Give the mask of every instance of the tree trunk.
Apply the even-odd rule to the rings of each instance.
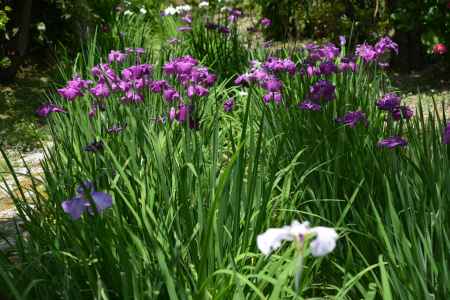
[[[19,31],[17,41],[17,49],[19,56],[24,56],[27,51],[30,39],[30,32],[31,16],[32,4],[32,0],[21,0],[23,1],[20,6],[20,16]]]

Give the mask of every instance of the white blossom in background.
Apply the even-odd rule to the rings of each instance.
[[[281,228],[270,228],[265,232],[257,236],[257,244],[258,248],[263,254],[268,255],[273,251],[281,247],[282,241],[295,241],[303,246],[304,240],[310,237],[313,238],[310,244],[310,250],[312,255],[316,257],[327,255],[334,250],[338,236],[336,232],[333,228],[323,227],[310,227],[308,222],[301,223],[296,220],[294,220],[290,226],[285,226]]]
[[[129,10],[125,10],[123,14],[126,16],[130,16],[133,15],[133,12]]]
[[[171,5],[170,6],[165,9],[164,8],[163,14],[166,16],[171,16],[188,12],[192,10],[192,7],[189,5],[182,5],[175,7]]]
[[[46,31],[46,27],[45,23],[41,22],[39,22],[36,26],[38,31]]]
[[[142,15],[148,14],[147,13],[147,11],[145,7],[141,7],[140,10],[139,10]]]
[[[209,2],[207,1],[201,1],[198,6],[200,8],[207,8],[209,6]]]
[[[177,8],[180,14],[181,13],[188,12],[192,10],[192,7],[189,5],[180,5],[182,6],[178,6]]]
[[[177,9],[171,5],[164,10],[164,15],[169,16],[171,16],[177,14]]]

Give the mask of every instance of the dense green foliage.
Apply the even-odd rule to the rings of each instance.
[[[95,81],[100,77],[91,71],[95,65],[106,62],[108,50],[144,46],[146,51],[140,56],[129,54],[123,63],[125,67],[146,62],[153,65],[153,80],[165,79],[179,91],[185,104],[192,105],[196,123],[177,121],[169,116],[171,111],[180,108],[181,100],[167,101],[160,94],[144,89],[142,103],[125,102],[120,93],[112,93],[103,99],[88,92],[68,101],[55,92],[49,95],[51,102],[67,111],[51,114],[48,120],[54,144],[46,153],[43,181],[32,177],[32,194],[20,187],[18,193],[10,192],[28,235],[17,235],[18,243],[0,254],[0,291],[15,299],[308,299],[315,298],[354,299],[444,299],[450,292],[449,258],[450,252],[450,219],[446,216],[450,201],[450,147],[442,143],[442,131],[447,122],[443,108],[436,104],[433,111],[422,112],[420,102],[414,118],[395,120],[376,106],[377,100],[392,89],[378,62],[355,61],[358,70],[308,76],[301,72],[276,74],[282,82],[283,101],[262,101],[264,90],[260,86],[239,87],[233,84],[235,76],[249,70],[249,60],[265,61],[273,56],[291,59],[300,69],[309,59],[305,50],[273,50],[260,47],[247,48],[238,30],[229,24],[230,32],[222,34],[204,27],[206,21],[194,12],[192,28],[181,31],[179,17],[161,16],[162,32],[154,31],[152,21],[137,12],[133,13],[117,16],[108,33],[98,32],[75,58],[70,71],[63,67],[61,76],[68,80],[76,75]],[[301,278],[298,271],[298,249],[288,243],[270,256],[261,255],[256,245],[257,236],[269,228],[288,224],[294,219],[336,228],[340,236],[335,251],[319,259],[305,254]],[[183,95],[184,86],[165,73],[164,64],[171,60],[189,54],[217,75],[218,80],[205,97]],[[93,181],[97,190],[113,195],[113,206],[101,213],[86,214],[74,221],[62,208],[62,202],[74,197],[77,186],[85,180]],[[327,79],[335,88],[335,97],[318,111],[300,110],[298,104],[310,97],[311,87],[321,79]],[[367,115],[368,123],[350,127],[338,123],[335,119],[358,109]],[[407,138],[408,146],[391,149],[377,147],[378,140],[395,135]],[[333,59],[339,65],[354,49],[343,45]],[[224,100],[234,97],[236,105],[232,111],[224,112]],[[110,62],[112,70],[124,77],[120,63]],[[107,130],[113,126],[123,127],[117,134]],[[114,36],[105,45],[102,35]],[[172,36],[179,38],[173,44],[166,41]],[[227,23],[225,17],[212,21]],[[1,156],[10,164],[3,151]],[[70,58],[60,58],[65,64]]]

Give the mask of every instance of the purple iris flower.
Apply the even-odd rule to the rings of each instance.
[[[121,63],[126,59],[127,55],[126,53],[123,53],[119,51],[113,50],[109,53],[108,58],[109,63],[116,62]]]
[[[110,93],[110,91],[108,85],[104,83],[98,83],[95,87],[91,88],[90,91],[93,95],[100,98],[104,98],[109,97]]]
[[[320,80],[310,87],[309,99],[310,99],[317,102],[324,101],[328,102],[333,100],[335,97],[335,86],[330,82],[326,80]]]
[[[91,70],[91,72],[93,76],[103,80],[115,81],[119,80],[117,75],[111,67],[107,64],[99,64],[94,66]]]
[[[407,145],[407,141],[404,139],[398,136],[393,136],[379,141],[377,145],[380,147],[391,149],[398,147],[403,147]]]
[[[139,103],[143,102],[144,98],[142,94],[136,91],[132,90],[128,91],[128,93],[127,91],[123,97],[121,97],[121,101],[124,103]]]
[[[147,86],[149,81],[144,78],[139,78],[134,81],[134,87],[139,90],[140,90]]]
[[[393,108],[395,109],[391,110],[391,114],[394,120],[399,121],[397,120],[405,119],[407,120],[411,118],[414,114],[413,110],[410,107],[406,106],[401,106],[397,108]]]
[[[251,74],[252,81],[253,80],[259,81],[261,82],[268,81],[274,78],[274,77],[269,75],[265,70],[259,69],[255,69]]]
[[[265,63],[264,62],[263,67],[272,72],[283,72],[281,71],[287,72],[292,75],[295,74],[296,70],[296,66],[294,62],[289,59],[281,59],[273,57],[269,57]]]
[[[398,54],[398,44],[394,42],[388,37],[382,37],[375,45],[375,51],[380,55],[385,53],[385,52],[390,50]]]
[[[79,90],[88,88],[89,86],[92,82],[91,80],[84,80],[80,78],[82,77],[76,76],[71,80],[69,82],[68,80],[67,87],[71,87],[75,89],[79,89]]]
[[[180,104],[177,112],[176,119],[181,123],[185,122],[189,113],[189,108],[188,106],[184,104]]]
[[[391,111],[398,108],[400,106],[401,100],[401,99],[397,94],[393,93],[386,93],[381,99],[377,101],[376,106],[381,110]]]
[[[363,59],[363,61],[367,63],[372,61],[376,59],[378,56],[378,54],[374,47],[366,43],[364,43],[362,44],[357,46],[355,54]]]
[[[191,98],[195,95],[196,96],[203,97],[208,95],[209,93],[208,89],[205,88],[199,85],[194,85],[196,86],[189,86],[187,90],[187,94],[189,98]]]
[[[231,9],[229,12],[228,21],[231,22],[236,22],[240,16],[241,17],[243,15],[242,11],[241,11],[237,9]]]
[[[166,80],[158,80],[154,81],[151,81],[149,84],[150,91],[154,93],[160,93],[165,89],[169,88],[169,86]]]
[[[166,101],[171,102],[175,100],[180,98],[180,94],[174,89],[172,88],[168,88],[163,91],[163,96]]]
[[[175,29],[179,32],[187,32],[192,31],[192,27],[190,26],[181,26],[179,27],[178,27]]]
[[[80,89],[73,86],[67,86],[57,90],[58,93],[64,98],[70,101],[73,101],[76,97],[83,96],[83,94]]]
[[[368,124],[368,121],[365,113],[361,111],[352,111],[347,113],[343,116],[338,118],[336,118],[336,123],[337,122],[346,126],[353,128],[360,122],[364,123],[364,124],[367,128]]]
[[[298,105],[301,110],[319,111],[321,110],[321,105],[318,104],[307,100],[302,102]]]
[[[174,107],[171,108],[168,115],[169,116],[169,120],[172,121],[176,120],[180,123],[182,123],[186,121],[189,114],[191,110],[190,106],[189,106],[185,104],[180,104],[177,109]]]
[[[224,105],[224,110],[225,112],[229,112],[233,111],[235,103],[234,99],[232,98],[230,98],[224,102],[223,107]]]
[[[206,86],[210,87],[211,86],[216,82],[217,78],[217,76],[213,74],[209,74],[209,72],[204,79],[203,82]]]
[[[199,119],[195,118],[191,116],[190,115],[189,122],[189,128],[194,130],[198,130],[200,127],[200,123]]]
[[[180,42],[180,39],[176,38],[177,37],[173,37],[167,40],[167,42],[168,44],[173,45],[174,45]]]
[[[169,116],[169,120],[172,121],[176,118],[176,109],[175,107],[171,107],[171,108],[168,115]]]
[[[230,33],[231,32],[229,28],[225,26],[221,25],[219,25],[218,30],[217,28],[218,32],[219,32],[226,35]]]
[[[323,45],[321,49],[319,50],[321,54],[321,58],[332,60],[339,56],[340,52],[340,49],[336,47],[333,43],[328,43],[324,45]]]
[[[36,111],[36,114],[40,117],[46,117],[51,113],[66,112],[64,109],[51,103],[41,105]]]
[[[266,28],[271,26],[272,25],[272,21],[270,19],[266,18],[262,18],[260,21],[260,24],[264,27]]]
[[[269,103],[272,99],[277,104],[281,103],[282,99],[282,94],[279,92],[269,92],[269,93],[263,96],[263,100],[265,103]]]
[[[217,30],[219,28],[219,24],[214,23],[210,22],[209,22],[205,24],[205,27],[210,30]]]
[[[121,90],[123,92],[128,92],[132,87],[132,82],[130,81],[119,81],[117,85],[120,91]]]
[[[187,15],[183,17],[182,16],[181,21],[185,23],[190,24],[192,23],[192,16],[188,15]]]
[[[187,62],[181,61],[176,64],[176,70],[177,74],[187,74],[191,73],[192,70],[194,66],[195,65],[190,62],[186,61]]]
[[[128,53],[134,53],[139,56],[140,55],[145,53],[145,49],[143,48],[125,48],[125,51]]]
[[[251,76],[248,74],[241,74],[243,75],[239,75],[234,81],[234,84],[244,86],[249,86],[252,80]]]
[[[341,61],[338,66],[338,71],[340,72],[344,72],[349,71],[356,72],[357,68],[357,66],[356,62],[351,59],[347,58],[342,58]]]
[[[316,76],[320,76],[321,75],[321,71],[320,68],[312,65],[307,65],[305,70],[305,68],[302,69],[302,73],[305,74],[310,77]]]
[[[443,144],[450,144],[450,122],[448,122],[444,128],[443,131]]]
[[[271,78],[263,83],[263,86],[267,91],[272,92],[279,92],[282,88],[282,82],[279,80],[275,78]]]
[[[339,38],[340,46],[343,47],[346,43],[346,37],[344,36],[339,36]]]
[[[87,145],[84,149],[84,151],[89,152],[95,153],[103,150],[104,149],[104,145],[102,141],[95,141]]]
[[[334,63],[330,61],[325,61],[327,62],[322,62],[319,67],[321,75],[330,75],[337,72],[337,68],[335,64]]]
[[[111,127],[107,129],[107,132],[111,134],[117,134],[124,130],[127,126],[127,124],[122,125],[124,126],[114,125]]]
[[[97,211],[99,213],[112,206],[112,197],[104,192],[96,192],[92,183],[88,181],[85,182],[77,188],[77,196],[69,200],[63,201],[61,205],[65,213],[69,214],[72,219],[75,220],[79,219],[83,213],[87,211],[91,214],[93,214],[92,203],[94,204]]]
[[[91,109],[88,114],[89,119],[90,118],[92,118],[96,115],[97,111],[97,105],[93,105],[92,104]]]

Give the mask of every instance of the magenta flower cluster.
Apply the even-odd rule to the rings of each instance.
[[[373,46],[367,43],[360,44],[356,48],[355,55],[361,58],[366,63],[378,60],[384,54],[390,52],[394,52],[398,55],[398,45],[394,42],[388,37],[383,37]]]
[[[311,77],[318,76],[328,76],[336,73],[340,73],[349,71],[356,72],[357,68],[357,65],[354,58],[340,57],[341,50],[332,43],[328,43],[321,46],[314,44],[306,44],[303,50],[307,53],[307,56],[305,62],[300,70],[301,74]],[[345,37],[341,37],[341,46],[345,45]]]
[[[132,49],[128,47],[124,52],[115,50],[111,51],[108,56],[109,63],[101,63],[90,69],[95,81],[82,79],[78,75],[69,81],[66,86],[57,91],[64,98],[70,101],[88,94],[92,95],[95,99],[88,114],[90,118],[94,117],[98,112],[106,109],[106,99],[113,94],[119,94],[122,103],[142,103],[146,92],[160,94],[167,103],[176,103],[168,112],[169,120],[183,122],[187,120],[192,128],[198,127],[198,120],[194,120],[192,114],[195,105],[183,103],[182,96],[192,100],[197,97],[206,97],[209,93],[209,89],[213,86],[217,79],[216,75],[210,72],[207,68],[200,65],[198,61],[190,56],[186,56],[175,58],[163,65],[163,74],[170,78],[172,83],[179,86],[181,90],[170,84],[168,79],[152,79],[153,65],[141,63],[141,56],[145,50],[141,48]],[[63,108],[50,103],[41,106],[36,112],[40,116],[45,117],[54,112],[66,112]],[[118,65],[124,63],[133,52],[136,56],[136,64],[120,69]],[[93,152],[99,151],[96,143],[86,146],[86,151]],[[122,126],[108,129],[108,133],[117,133],[123,130]]]
[[[376,105],[380,110],[389,112],[392,118],[396,121],[403,119],[409,120],[414,114],[411,108],[401,105],[401,98],[395,93],[386,93],[382,98],[377,101]],[[382,140],[378,142],[378,146],[388,148],[390,149],[398,147],[403,147],[407,145],[407,141],[399,136],[393,136]]]
[[[296,74],[296,65],[291,59],[282,59],[273,57],[269,57],[263,64],[257,61],[252,61],[252,67],[249,72],[238,76],[234,82],[237,85],[242,85],[247,86],[254,83],[263,88],[267,92],[263,97],[264,102],[268,103],[273,100],[277,104],[281,103],[282,97],[283,82],[278,78],[282,73],[286,73],[292,76]]]
[[[349,127],[353,128],[359,123],[363,123],[366,127],[368,126],[368,122],[367,117],[365,113],[361,111],[349,111],[351,112],[347,112],[344,116],[336,118],[336,122]]]
[[[165,74],[175,77],[179,84],[185,88],[188,97],[191,98],[195,96],[202,97],[209,95],[209,88],[215,84],[217,78],[215,74],[210,73],[206,67],[199,66],[199,62],[190,56],[184,56],[172,60],[164,65],[163,69]]]
[[[71,101],[75,100],[75,98],[82,96],[83,96],[83,92],[87,89],[92,82],[91,80],[84,80],[79,77],[80,76],[75,76],[72,80],[68,81],[66,86],[57,90],[57,91],[61,96],[67,100]]]
[[[407,106],[401,106],[401,98],[397,94],[393,93],[386,93],[382,98],[378,100],[376,104],[379,109],[384,111],[388,111],[393,119],[397,121],[403,119],[409,120],[414,114],[411,108]]]
[[[209,88],[213,86],[217,79],[216,75],[210,72],[206,67],[200,66],[198,61],[190,56],[184,56],[173,59],[163,66],[163,70],[164,74],[173,77],[183,89],[188,98],[192,99],[196,97],[205,97],[209,95]],[[188,120],[191,128],[197,127],[197,122],[192,116],[193,106],[180,103],[177,108],[172,107],[169,112],[169,120],[176,120],[181,123]],[[153,92],[162,92],[164,99],[169,102],[172,102],[181,98],[180,93],[172,87],[165,81],[161,80],[162,81],[155,81],[150,88]]]
[[[306,100],[299,104],[299,108],[303,110],[320,111],[323,105],[335,99],[335,86],[330,82],[326,80],[319,80],[310,87],[309,93],[306,98]]]

